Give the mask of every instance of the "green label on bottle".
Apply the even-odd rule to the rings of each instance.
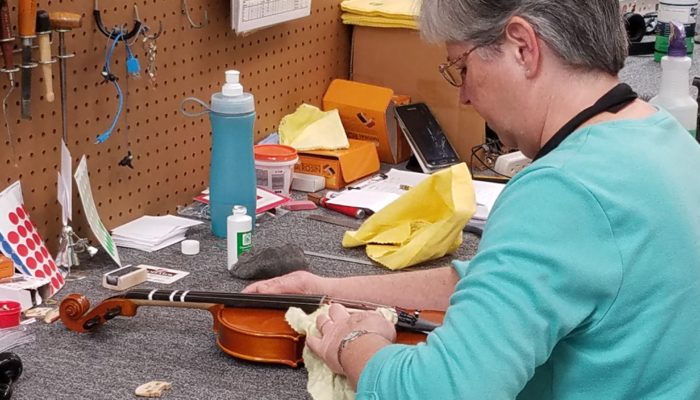
[[[693,138],[697,138],[697,130],[689,130],[689,132]]]
[[[246,232],[237,232],[237,254],[239,255],[250,250],[252,246],[252,234],[251,230]]]

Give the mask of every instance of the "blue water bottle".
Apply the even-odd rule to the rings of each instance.
[[[255,111],[253,94],[244,92],[242,86],[239,82],[240,72],[235,70],[225,71],[226,81],[221,91],[212,95],[209,115],[212,129],[212,147],[210,177],[210,196],[209,200],[212,230],[217,237],[227,237],[227,218],[235,205],[243,205],[249,210],[256,210],[256,183],[254,157],[253,151]]]

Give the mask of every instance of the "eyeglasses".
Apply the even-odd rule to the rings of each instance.
[[[439,65],[439,71],[445,80],[450,84],[456,87],[462,87],[467,70],[466,62],[469,55],[480,46],[476,46],[465,52],[455,60],[445,63]],[[460,67],[455,67],[460,61],[464,61],[465,65]]]

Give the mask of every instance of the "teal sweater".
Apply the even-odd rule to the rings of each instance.
[[[416,346],[393,345],[383,348],[370,359],[358,382],[358,399],[552,399],[575,400],[700,399],[700,147],[668,113],[661,111],[645,119],[607,122],[579,129],[551,153],[529,166],[511,180],[495,204],[475,258],[468,262],[453,262],[460,277],[442,326],[429,335],[426,343]]]

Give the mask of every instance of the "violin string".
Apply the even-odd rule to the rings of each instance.
[[[291,306],[320,306],[325,303],[338,303],[347,307],[358,309],[369,310],[384,308],[394,309],[396,308],[380,304],[339,298],[332,298],[321,295],[298,295],[276,294],[238,293],[189,291],[186,296],[186,299],[193,302],[205,302],[212,299],[220,300],[222,299],[236,301],[253,301],[262,304],[273,304],[278,305],[281,303]],[[124,294],[144,295],[148,295],[153,290],[149,289],[135,289]],[[174,292],[170,290],[157,290],[154,295],[168,297]]]
[[[186,295],[185,301],[196,302],[205,302],[215,300],[247,301],[263,304],[287,305],[310,306],[320,306],[323,300],[323,296],[272,295],[234,293],[214,292],[201,292],[189,291]],[[134,297],[144,297],[149,295],[153,291],[149,289],[135,289],[125,293],[123,296],[127,298]],[[157,290],[152,297],[158,297],[160,301],[169,301],[170,294],[180,291],[162,290]],[[177,294],[173,297],[178,298]]]

